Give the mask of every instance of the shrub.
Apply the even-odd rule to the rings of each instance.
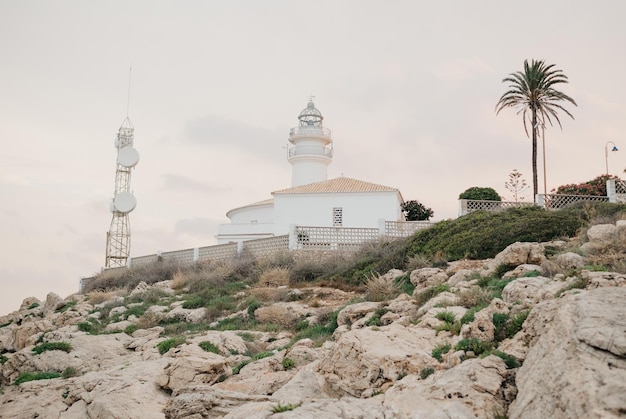
[[[438,344],[432,351],[432,357],[438,360],[440,363],[443,362],[443,355],[447,353],[448,353],[451,348],[451,346],[448,342],[443,344]]]
[[[131,335],[139,328],[138,325],[134,324],[130,324],[124,329],[124,333]]]
[[[388,312],[389,312],[389,310],[385,308],[378,308],[374,313],[365,323],[365,326],[382,326],[381,319],[382,316]]]
[[[282,367],[283,365],[284,370],[289,370],[295,367],[296,365],[295,361],[289,358],[284,358],[282,362]]]
[[[157,344],[156,347],[161,355],[165,354],[166,353],[172,348],[176,347],[186,342],[185,338],[181,337],[174,337],[167,339]]]
[[[220,352],[218,348],[212,342],[208,341],[203,341],[199,343],[200,348],[207,352],[211,352],[216,354],[220,354]]]
[[[15,385],[19,385],[25,382],[39,380],[58,378],[61,377],[61,374],[57,372],[22,372],[14,382]]]
[[[502,200],[500,196],[493,188],[489,187],[470,187],[463,192],[459,195],[459,199],[478,200],[500,201]]]
[[[466,352],[473,352],[477,356],[492,349],[493,347],[493,343],[488,341],[484,341],[474,338],[464,339],[458,342],[455,347],[455,350],[462,350]]]
[[[435,372],[434,368],[430,367],[425,367],[427,368],[423,368],[420,373],[420,378],[423,380],[427,378],[427,377],[431,375]]]
[[[488,306],[488,302],[484,301],[477,305],[469,308],[463,316],[461,317],[460,322],[461,324],[465,324],[470,323],[475,320],[475,313],[476,313],[484,308]]]
[[[408,295],[413,295],[413,293],[415,289],[415,287],[410,280],[410,273],[407,273],[399,277],[397,277],[395,281],[400,290],[404,293]]]
[[[283,405],[279,403],[278,404],[273,406],[272,408],[272,412],[274,413],[278,413],[283,412],[294,410],[296,408],[300,406],[300,403],[294,404],[289,404]]]
[[[514,357],[510,355],[500,351],[495,350],[493,354],[501,358],[505,363],[508,369],[516,368],[520,366],[520,364],[518,360]]]
[[[440,311],[442,312],[438,312],[435,316],[438,320],[444,321],[446,323],[454,323],[456,320],[455,314],[449,311]]]
[[[0,355],[0,365],[4,365],[8,360],[8,359],[9,358],[4,355]]]
[[[72,349],[71,345],[66,342],[45,342],[41,344],[36,346],[31,351],[36,354],[40,354],[46,351],[55,350],[60,350],[69,353]]]
[[[0,328],[6,327],[7,326],[13,323],[13,319],[11,319],[7,322],[2,324],[0,324]]]
[[[29,310],[39,307],[40,304],[36,302],[35,302],[31,304],[30,304],[28,308],[28,310]]]
[[[612,179],[619,180],[619,177],[611,175],[601,175],[591,180],[578,184],[568,184],[559,186],[556,190],[556,194],[575,195],[600,196],[607,196],[606,185],[607,180]]]
[[[492,258],[509,245],[518,241],[525,242],[545,242],[560,238],[575,236],[578,230],[585,222],[581,217],[582,210],[573,210],[548,211],[535,206],[520,208],[512,208],[498,212],[477,211],[453,220],[443,220],[426,229],[418,231],[405,242],[405,251],[402,255],[409,256],[419,254],[431,257],[439,251],[447,255],[447,260],[472,259],[485,259]]]
[[[400,288],[395,279],[391,279],[377,274],[372,274],[366,281],[367,298],[371,301],[384,301],[398,296],[401,292]]]
[[[264,271],[260,276],[259,280],[259,284],[263,286],[273,286],[271,287],[285,286],[289,284],[289,279],[290,273],[288,268],[282,267],[274,267]]]
[[[77,376],[80,374],[78,370],[74,367],[66,367],[61,374],[61,378],[65,379]]]
[[[401,208],[406,220],[409,221],[419,221],[428,220],[432,217],[434,213],[432,209],[427,207],[421,203],[412,199],[411,201],[407,201],[401,204]]]

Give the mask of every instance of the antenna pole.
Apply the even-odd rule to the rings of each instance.
[[[128,88],[127,99],[127,118],[129,115],[130,98],[131,88],[131,80],[132,68],[132,64],[129,68]]]

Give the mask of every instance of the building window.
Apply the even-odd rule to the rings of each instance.
[[[337,227],[341,227],[342,225],[343,220],[342,213],[342,208],[338,208],[337,207],[333,208],[333,226]]]

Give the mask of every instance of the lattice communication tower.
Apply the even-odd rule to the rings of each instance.
[[[139,154],[133,146],[134,136],[134,128],[131,121],[127,116],[120,127],[114,144],[117,150],[117,157],[114,195],[110,205],[110,209],[112,213],[112,219],[109,231],[107,235],[106,256],[105,267],[110,268],[126,266],[130,251],[130,240],[131,236],[129,218],[129,213],[134,210],[137,202],[130,189],[131,179],[131,172],[139,160]]]

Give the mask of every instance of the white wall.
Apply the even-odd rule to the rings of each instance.
[[[343,209],[343,227],[361,227],[378,228],[378,220],[383,219],[391,221],[402,220],[400,199],[396,191],[389,192],[347,193],[295,194],[274,194],[275,205],[274,210],[275,234],[287,234],[289,230],[289,224],[304,226],[315,226],[326,227],[333,226],[333,207],[339,207]]]
[[[273,204],[266,204],[262,205],[253,205],[237,208],[229,211],[227,215],[233,224],[250,223],[254,222],[259,223],[273,223],[274,221]]]

